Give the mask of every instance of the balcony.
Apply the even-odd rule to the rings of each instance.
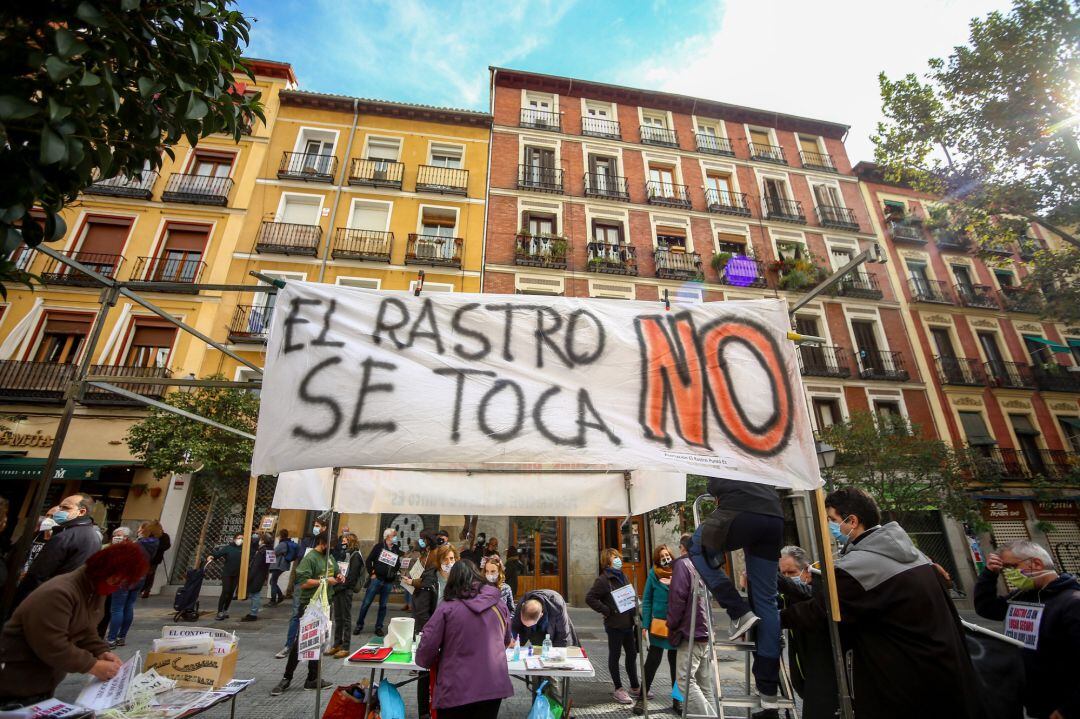
[[[670,207],[689,209],[691,205],[687,186],[665,182],[650,181],[646,182],[646,193],[649,204]]]
[[[747,142],[751,159],[777,164],[787,165],[788,164],[782,147],[775,145],[757,143],[750,141]]]
[[[851,272],[844,277],[836,287],[836,291],[839,296],[864,299],[879,300],[883,298],[883,293],[879,286],[876,276],[867,273]]]
[[[314,182],[333,183],[337,170],[337,159],[334,155],[326,154],[291,152],[284,152],[276,175],[280,179],[290,179]]]
[[[838,172],[831,155],[812,152],[806,152],[800,152],[800,160],[803,167],[808,169],[812,169],[829,172]]]
[[[823,345],[825,346],[815,346],[803,345],[798,348],[801,375],[806,376],[841,378],[848,378],[851,374],[850,362],[846,350],[842,347]]]
[[[468,187],[469,171],[464,169],[424,165],[419,165],[416,183],[416,191],[423,191],[444,194],[459,195],[463,196],[467,195]]]
[[[677,135],[675,131],[670,129],[651,125],[642,125],[640,128],[640,139],[642,144],[672,147],[678,147]]]
[[[824,227],[854,231],[858,231],[860,227],[859,223],[853,210],[849,208],[841,206],[819,205],[815,208],[819,224]]]
[[[365,186],[402,189],[402,185],[404,170],[404,164],[400,162],[378,159],[356,159],[351,160],[348,184],[354,186]]]
[[[336,260],[353,260],[383,262],[390,263],[394,236],[392,232],[339,227],[335,231],[334,241],[330,256]]]
[[[901,353],[897,351],[875,350],[860,350],[856,354],[860,377],[864,379],[894,381],[905,382],[909,380],[910,376],[904,365]]]
[[[700,254],[696,252],[688,252],[680,250],[660,248],[654,251],[654,259],[656,276],[661,279],[666,279],[692,281],[700,281],[704,279]]]
[[[291,255],[312,256],[317,255],[322,233],[322,226],[281,222],[263,221],[254,248],[256,252]]]
[[[695,134],[697,149],[699,152],[717,155],[730,156],[736,156],[730,139],[709,134],[701,133]]]
[[[719,272],[719,280],[721,284],[738,287],[750,287],[764,289],[768,287],[768,281],[765,267],[761,261],[744,255],[733,255]]]
[[[1006,286],[1001,288],[999,295],[1002,305],[1007,311],[1020,313],[1039,314],[1043,308],[1043,300],[1036,291],[1017,286]]]
[[[906,219],[902,221],[892,221],[888,223],[888,229],[890,234],[894,241],[911,242],[921,244],[927,244],[927,240],[922,230],[921,222],[911,219]]]
[[[1042,391],[1048,391],[1072,393],[1080,393],[1080,371],[1072,372],[1069,367],[1055,363],[1049,363],[1042,365],[1037,365],[1032,368],[1033,377],[1037,388]]]
[[[1003,361],[989,361],[984,364],[984,371],[991,387],[1010,389],[1035,389],[1035,383],[1030,366],[1026,364]]]
[[[638,271],[636,257],[636,249],[632,246],[593,242],[587,244],[588,255],[587,270],[591,272],[622,275],[638,276]]]
[[[911,277],[908,282],[913,302],[918,302],[953,305],[954,301],[950,295],[947,282]]]
[[[152,198],[152,189],[158,177],[157,171],[143,171],[139,176],[130,179],[122,175],[102,180],[95,181],[91,186],[83,190],[83,194],[122,197],[147,200]]]
[[[405,260],[405,264],[421,264],[425,265],[461,267],[463,242],[463,238],[411,233],[408,238]]]
[[[207,265],[201,259],[201,254],[191,253],[186,255],[178,254],[161,257],[138,257],[131,276],[130,284],[153,283],[170,283],[171,287],[163,288],[155,287],[147,288],[165,292],[194,293],[198,292],[197,285]]]
[[[582,124],[582,135],[593,137],[613,139],[621,139],[621,130],[620,123],[617,121],[588,116],[582,116],[581,120]]]
[[[519,167],[517,188],[555,194],[563,194],[563,170],[559,168],[529,165],[521,164]]]
[[[748,217],[752,214],[745,193],[734,193],[707,187],[705,193],[708,210],[714,213]]]
[[[954,285],[954,290],[962,306],[974,308],[980,308],[996,310],[1000,308],[992,287],[985,285],[975,285],[960,283]]]
[[[985,244],[982,249],[987,253],[992,255],[1004,257],[1010,257],[1013,255],[1013,251],[1011,247],[1008,243],[1001,243],[997,244]]]
[[[50,258],[39,276],[46,285],[58,285],[92,287],[101,287],[100,283],[95,279],[56,260]],[[115,280],[118,270],[124,259],[121,255],[111,254],[77,252],[73,253],[63,252],[62,254],[75,260],[104,276]]]
[[[966,251],[969,246],[968,238],[961,232],[948,229],[941,228],[930,231],[939,250],[952,251]]]
[[[205,205],[224,206],[228,204],[228,198],[233,182],[232,178],[226,177],[216,177],[200,175],[174,173],[169,178],[161,198],[163,202],[180,202]]]
[[[77,376],[77,366],[73,364],[5,360],[0,362],[0,398],[8,402],[57,403],[64,401],[65,392]],[[170,376],[168,369],[152,367],[105,365],[91,365],[89,372],[95,375],[106,375],[117,378],[115,384],[131,391],[160,399],[167,388],[159,385],[148,385],[130,381],[142,377],[166,378]],[[138,404],[106,390],[88,388],[83,401],[87,404]]]
[[[1029,261],[1033,260],[1038,252],[1044,249],[1039,242],[1039,241],[1029,237],[1023,237],[1019,244],[1019,257],[1024,261]]]
[[[519,233],[515,239],[515,264],[521,266],[538,267],[552,269],[566,269],[568,265],[567,259],[569,243],[566,238],[552,235],[533,235],[525,233]]]
[[[264,305],[238,305],[235,310],[228,331],[228,341],[232,343],[265,343],[271,323],[273,307],[268,307]]]
[[[519,126],[525,128],[558,132],[562,132],[561,123],[561,113],[530,108],[522,108],[520,112]]]
[[[584,189],[586,197],[623,201],[630,201],[627,179],[623,176],[611,175],[603,173],[585,173],[584,178]]]
[[[968,451],[973,473],[977,481],[986,483],[1028,481],[1036,477],[1042,477],[1050,481],[1074,481],[1080,477],[1080,456],[1074,452],[1042,449],[1035,451],[1028,451],[992,446],[970,447]]]
[[[790,200],[774,197],[765,196],[764,203],[765,215],[766,219],[801,224],[806,224],[806,218],[803,212],[800,201]]]
[[[988,383],[982,362],[978,359],[941,356],[935,356],[934,360],[939,380],[945,385],[976,386],[986,386]]]

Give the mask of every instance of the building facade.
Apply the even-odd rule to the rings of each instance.
[[[947,206],[938,198],[884,181],[879,168],[862,162],[856,168],[872,221],[890,255],[889,272],[902,291],[906,326],[920,371],[931,382],[930,400],[941,436],[956,447],[969,447],[974,458],[972,488],[991,531],[982,537],[996,545],[1012,539],[1033,538],[1059,553],[1059,561],[1070,571],[1080,570],[1080,516],[1076,502],[1080,488],[1080,329],[1042,317],[1042,294],[1021,289],[1021,284],[1039,249],[1060,249],[1063,240],[1044,226],[1033,223],[1021,244],[976,252],[964,235],[947,227]]]

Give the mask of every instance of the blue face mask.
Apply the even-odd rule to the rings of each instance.
[[[613,569],[617,570],[621,570],[623,564],[623,560],[617,557],[612,559],[611,565]]]
[[[66,522],[69,518],[69,513],[65,510],[59,510],[52,515],[53,521],[59,524]]]
[[[830,520],[828,523],[829,530],[836,541],[842,545],[846,544],[849,538],[841,532],[839,523]]]
[[[392,540],[392,545],[396,545],[400,544],[400,539],[398,536],[394,536]]]
[[[422,549],[426,547],[426,543],[424,539],[420,538],[417,543],[419,548]]]

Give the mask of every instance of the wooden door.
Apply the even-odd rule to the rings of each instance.
[[[511,521],[511,545],[517,549],[519,558],[525,568],[518,581],[518,596],[533,589],[552,589],[566,596],[563,581],[565,570],[565,528],[564,519],[560,517],[513,517]]]
[[[615,548],[621,552],[623,559],[623,571],[630,580],[639,596],[643,591],[648,571],[651,565],[650,551],[646,540],[644,516],[639,515],[631,517],[630,523],[623,525],[624,517],[601,517],[598,523],[600,549]],[[596,560],[599,572],[599,553]]]

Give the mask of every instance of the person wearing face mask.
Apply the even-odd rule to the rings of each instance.
[[[262,604],[263,594],[272,564],[267,564],[267,555],[274,553],[273,534],[258,534],[260,544],[252,550],[249,559],[249,566],[247,578],[247,590],[249,605],[249,612],[240,620],[244,622],[257,621],[259,612]]]
[[[614,686],[613,697],[617,703],[629,705],[635,702],[631,695],[637,697],[641,691],[638,680],[637,667],[637,639],[634,627],[634,608],[620,611],[611,593],[630,583],[622,569],[623,561],[619,550],[607,547],[600,554],[601,572],[586,596],[586,605],[602,615],[608,642],[608,666]],[[630,694],[623,689],[618,658],[625,652],[626,668],[630,685]]]
[[[676,649],[668,640],[668,632],[666,623],[668,602],[674,558],[669,548],[665,545],[659,545],[654,549],[652,557],[653,565],[650,569],[643,594],[641,607],[642,613],[643,632],[649,643],[645,666],[644,686],[648,694],[664,654],[666,653],[673,687],[676,681]],[[681,716],[682,703],[678,698],[672,698],[673,711]],[[644,714],[643,701],[639,698],[634,707],[634,715]]]
[[[74,494],[62,499],[52,517],[57,526],[51,530],[52,534],[28,569],[18,588],[13,606],[17,606],[31,592],[49,579],[71,571],[83,565],[89,557],[101,549],[101,534],[90,515],[95,504],[94,498],[84,494]]]
[[[401,552],[396,530],[389,526],[383,533],[383,541],[373,546],[365,562],[370,581],[362,603],[353,634],[358,635],[362,634],[367,613],[377,595],[380,599],[375,628],[375,636],[382,637],[385,633],[384,624],[390,595],[398,576],[400,566]]]
[[[1036,719],[1070,719],[1080,716],[1080,685],[1076,680],[1076,656],[1080,643],[1080,582],[1069,573],[1058,573],[1051,555],[1045,548],[1030,540],[1018,540],[1006,544],[990,555],[975,585],[974,606],[978,616],[999,621],[1006,621],[1011,611],[1021,610],[1030,617],[1033,612],[1039,613],[1038,633],[1029,640],[1035,647],[1022,650],[1025,671],[1024,704],[1028,714]],[[998,595],[999,577],[1003,577],[1011,591],[1004,595]]]
[[[245,538],[244,533],[237,533],[230,544],[223,545],[212,552],[208,560],[208,564],[216,560],[223,560],[224,564],[221,573],[221,593],[219,599],[216,619],[220,621],[228,618],[228,610],[237,589],[241,570],[242,554],[242,549]]]
[[[789,629],[789,673],[795,690],[803,699],[802,719],[833,719],[838,709],[838,693],[827,625],[804,629]],[[806,551],[797,546],[786,546],[781,549],[778,565],[779,573],[777,581],[780,604],[782,608],[813,600],[813,594],[821,585],[820,581],[814,582],[817,571],[811,567]]]
[[[458,559],[457,551],[452,544],[444,543],[430,551],[425,559],[425,570],[418,579],[405,578],[404,581],[414,587],[413,602],[414,630],[418,635],[422,632],[442,598],[450,572]],[[420,672],[417,683],[417,699],[420,719],[430,719],[430,688],[428,672]]]
[[[32,543],[26,560],[20,570],[19,577],[20,582],[25,578],[30,567],[40,552],[44,547],[46,542],[50,539],[57,524],[52,517],[59,510],[59,506],[52,506],[40,520],[37,531]]]
[[[332,646],[326,655],[345,659],[350,653],[351,636],[350,632],[352,617],[351,613],[354,590],[365,573],[364,568],[363,555],[359,550],[359,540],[353,533],[343,533],[339,545],[344,553],[344,559],[336,561],[344,581],[332,588],[332,621],[333,635]]]
[[[514,598],[510,587],[505,581],[505,574],[501,559],[498,554],[493,554],[485,558],[482,571],[487,582],[499,590],[500,595],[508,610],[508,616],[512,616],[515,610]]]
[[[56,688],[68,673],[89,674],[102,681],[112,679],[120,669],[122,662],[96,633],[95,625],[102,611],[105,596],[144,577],[149,565],[145,552],[132,542],[109,546],[93,554],[78,568],[47,581],[30,594],[5,624],[0,635],[0,706],[15,705],[26,706],[51,697]]]
[[[881,524],[881,513],[871,495],[856,487],[843,487],[828,494],[824,501],[828,517],[844,546],[835,566],[836,587],[840,608],[840,639],[851,673],[856,716],[878,719],[906,719],[910,717],[940,717],[975,719],[984,715],[979,684],[969,655],[959,616],[939,573],[896,522]],[[785,608],[780,616],[783,627],[803,631],[827,626],[826,592],[816,592],[811,600]]]
[[[106,613],[111,617],[107,637],[110,647],[125,646],[126,636],[134,618],[134,607],[146,576],[131,585],[120,586],[108,599],[109,608]],[[158,539],[151,530],[149,523],[142,523],[133,542],[146,553],[148,565],[157,550]],[[131,529],[122,526],[113,531],[112,542],[115,544],[132,542]]]

